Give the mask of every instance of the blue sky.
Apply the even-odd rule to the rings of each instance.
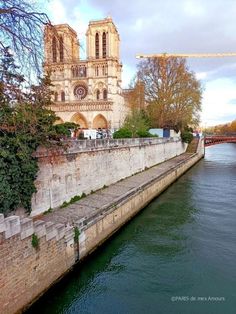
[[[131,0],[127,1],[121,0],[48,0],[43,6],[54,24],[61,23],[67,23],[76,30],[84,51],[80,51],[84,57],[86,48],[85,41],[85,34],[89,20],[104,18],[111,15],[118,29],[121,40],[121,60],[123,64],[123,87],[127,87],[135,72],[138,61],[134,56],[139,53],[160,53],[164,52],[183,53],[201,53],[236,52],[236,0]],[[236,119],[236,56],[228,58],[208,58],[188,59],[189,68],[194,71],[203,84],[204,90],[203,97],[202,126],[228,122]]]

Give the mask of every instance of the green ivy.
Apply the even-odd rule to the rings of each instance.
[[[33,155],[39,145],[52,145],[52,140],[56,140],[60,139],[60,129],[55,128],[54,124],[57,119],[56,114],[47,108],[51,105],[51,93],[50,89],[51,85],[49,75],[39,80],[39,85],[32,85],[27,87],[23,76],[18,73],[18,68],[15,64],[14,59],[7,48],[0,60],[0,213],[8,213],[20,207],[25,208],[27,212],[31,212],[31,201],[32,195],[36,190],[34,183],[37,176],[38,169],[37,160]]]
[[[78,243],[79,239],[80,232],[77,226],[76,228],[75,226],[74,231],[74,239],[75,243]]]
[[[33,248],[38,249],[39,247],[39,240],[38,236],[34,233],[32,236],[32,241],[31,241]]]

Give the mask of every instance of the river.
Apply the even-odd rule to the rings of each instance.
[[[79,314],[124,314],[154,313],[163,314],[232,314],[236,314],[236,144],[222,144],[206,148],[206,156],[161,195],[153,201],[137,216],[94,254],[66,277],[30,308],[27,313],[54,314],[54,313]]]

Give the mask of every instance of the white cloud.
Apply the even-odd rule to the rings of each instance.
[[[236,98],[236,84],[231,81],[232,80],[226,79],[217,79],[219,80],[212,81],[207,83],[203,99],[202,123],[209,125],[220,124],[220,123],[229,122],[236,118],[236,105],[230,102],[231,100]]]
[[[51,0],[48,4],[48,10],[51,21],[52,20],[54,24],[67,23],[66,18],[65,10],[64,5],[65,5],[63,0]]]
[[[183,9],[187,16],[194,17],[203,17],[205,14],[205,9],[201,3],[199,2],[201,1],[186,0],[183,4]]]

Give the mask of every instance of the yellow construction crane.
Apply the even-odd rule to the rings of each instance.
[[[183,53],[169,53],[151,54],[140,54],[136,55],[136,58],[148,58],[169,57],[173,57],[192,58],[203,58],[226,57],[236,57],[236,53],[232,52],[233,53],[195,53],[191,54]]]

